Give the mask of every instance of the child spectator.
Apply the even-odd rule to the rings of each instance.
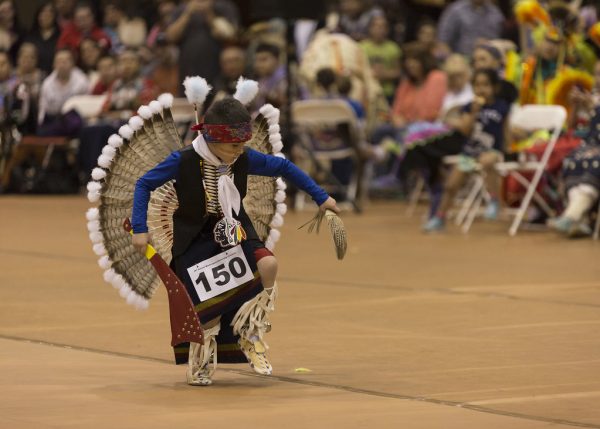
[[[474,101],[465,107],[460,121],[459,130],[464,136],[469,136],[464,147],[459,163],[454,167],[446,181],[444,192],[440,205],[434,216],[430,218],[424,227],[424,231],[431,232],[443,229],[446,214],[452,203],[456,194],[469,174],[479,165],[484,173],[486,182],[486,187],[492,201],[487,208],[486,217],[493,218],[497,217],[499,206],[498,198],[499,188],[499,178],[492,166],[503,159],[504,129],[510,106],[505,100],[498,98],[499,89],[499,79],[496,71],[491,69],[483,69],[474,72],[473,85],[475,96]]]
[[[60,32],[57,20],[57,14],[52,2],[46,2],[39,7],[35,15],[31,33],[27,36],[26,41],[33,43],[36,47],[38,52],[38,65],[41,70],[48,75],[52,72],[54,55]]]
[[[361,42],[361,46],[365,52],[369,60],[374,76],[379,82],[387,99],[391,103],[397,82],[400,77],[400,63],[401,51],[399,45],[388,38],[389,30],[389,26],[385,16],[374,16],[371,21],[369,27],[369,34],[367,38]]]

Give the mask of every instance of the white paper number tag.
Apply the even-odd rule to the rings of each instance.
[[[187,270],[200,300],[202,302],[242,285],[252,280],[254,276],[245,256],[241,246],[239,245],[190,267]]]

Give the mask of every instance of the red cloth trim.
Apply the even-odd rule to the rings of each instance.
[[[225,124],[207,124],[203,123],[192,126],[192,130],[197,131],[201,131],[204,138],[207,143],[244,143],[252,138],[252,126],[250,122],[243,122],[243,123],[223,125]]]
[[[256,262],[257,262],[263,258],[266,257],[270,256],[274,256],[274,255],[269,249],[265,248],[259,248],[255,250],[254,249],[254,254]]]

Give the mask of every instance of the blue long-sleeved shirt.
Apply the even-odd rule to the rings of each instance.
[[[289,160],[261,153],[251,149],[247,149],[248,163],[248,174],[252,175],[276,177],[283,177],[310,195],[319,206],[328,199],[328,194],[307,175]],[[178,151],[172,153],[165,160],[149,171],[137,181],[134,194],[132,220],[133,232],[138,233],[147,232],[147,209],[151,192],[170,180],[178,179],[181,155]]]

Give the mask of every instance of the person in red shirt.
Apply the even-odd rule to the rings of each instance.
[[[111,44],[109,36],[99,27],[95,24],[95,19],[92,7],[89,4],[83,3],[76,6],[73,22],[67,24],[62,31],[57,44],[57,49],[61,49],[66,48],[72,50],[74,54],[78,53],[80,43],[85,38],[89,38],[94,40],[99,44],[100,48],[106,52],[110,48]]]

